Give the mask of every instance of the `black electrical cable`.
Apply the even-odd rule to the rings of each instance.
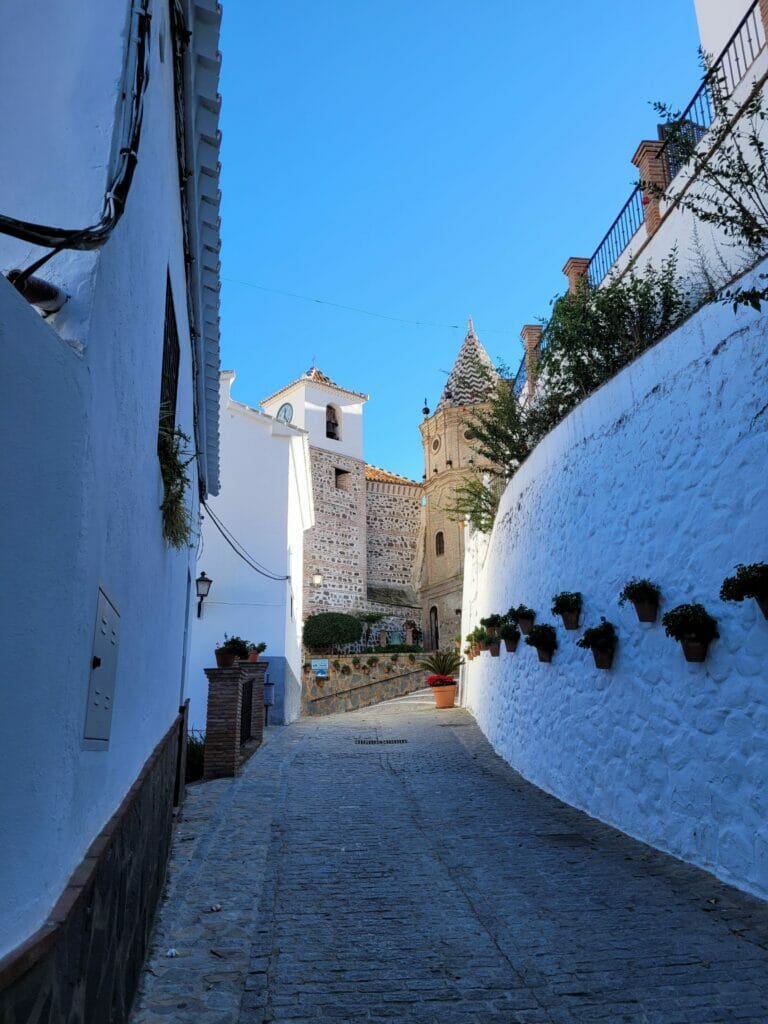
[[[274,574],[258,563],[244,548],[217,517],[205,501],[202,501],[203,506],[214,524],[222,536],[236,554],[257,573],[275,582],[280,582],[289,580],[291,576]]]
[[[141,8],[137,10],[136,51],[136,68],[133,88],[130,94],[130,113],[125,143],[118,151],[115,165],[108,179],[102,214],[98,222],[84,229],[63,229],[33,223],[0,214],[0,232],[43,247],[53,247],[50,251],[27,268],[12,282],[21,291],[28,277],[59,252],[65,249],[88,250],[98,248],[106,242],[123,214],[136,167],[143,119],[143,105],[150,72],[150,25],[149,0],[141,0]]]

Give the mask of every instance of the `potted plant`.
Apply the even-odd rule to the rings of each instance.
[[[549,624],[538,624],[532,626],[525,639],[526,644],[537,649],[538,658],[540,662],[550,663],[554,652],[558,646],[555,628]]]
[[[504,642],[507,653],[512,653],[516,651],[521,634],[519,629],[512,621],[504,621],[499,629],[499,638]]]
[[[480,652],[481,651],[488,651],[491,639],[484,627],[478,627],[475,631],[475,642]]]
[[[399,657],[398,653],[394,653],[389,657],[394,666],[398,661]]]
[[[351,668],[349,664],[343,663],[340,671],[342,675],[347,675],[351,674]]]
[[[267,643],[261,642],[258,644],[248,644],[248,661],[252,663],[258,662],[260,654],[267,648]]]
[[[424,668],[429,674],[426,681],[432,690],[436,708],[450,708],[454,706],[456,690],[456,681],[454,677],[462,662],[459,654],[454,648],[444,650],[439,650],[432,653],[420,662],[420,667]]]
[[[491,615],[480,619],[480,625],[485,628],[490,638],[494,640],[497,636],[499,627],[503,624],[503,617],[498,614],[493,614]]]
[[[736,601],[740,602],[747,598],[754,598],[766,619],[768,619],[768,563],[753,563],[748,565],[740,564],[736,565],[736,575],[726,578],[723,582],[720,592],[720,598],[725,601]]]
[[[700,603],[678,605],[664,615],[662,619],[666,634],[681,643],[685,659],[689,662],[701,663],[705,661],[709,645],[712,640],[719,637],[716,621]]]
[[[499,637],[495,636],[490,638],[488,648],[490,652],[492,657],[499,657],[501,641]]]
[[[583,635],[577,642],[577,646],[592,651],[596,668],[601,669],[610,669],[612,664],[618,640],[616,630],[613,624],[602,617],[600,625],[586,629]]]
[[[416,657],[414,653],[409,653],[408,656],[408,661],[413,664],[415,663],[416,659]]]
[[[356,669],[360,667],[361,663],[361,659],[356,656],[351,659],[351,663],[352,667]]]
[[[235,636],[229,637],[226,633],[224,642],[215,649],[215,655],[217,667],[222,668],[232,667],[236,660],[247,659],[249,652],[249,644],[239,636]]]
[[[518,626],[521,634],[527,636],[532,628],[536,615],[535,611],[522,604],[518,606],[510,608],[507,613],[506,618],[513,623]]]
[[[582,607],[582,597],[580,592],[561,592],[553,597],[552,602],[552,615],[561,615],[564,626],[566,630],[576,630],[579,625],[580,614]]]
[[[375,668],[379,661],[378,657],[374,656],[371,656],[366,659],[366,666],[370,669]]]
[[[302,667],[303,667],[303,672],[305,673],[309,673],[311,669],[311,664],[309,663],[304,663]]]
[[[624,587],[619,596],[619,604],[623,606],[628,601],[634,605],[639,621],[651,623],[656,621],[659,607],[661,592],[658,586],[646,578],[639,579],[635,578],[629,581]]]
[[[331,666],[336,672],[339,672],[341,668],[341,663],[339,660],[336,660],[332,661]]]
[[[464,654],[467,660],[470,661],[474,659],[474,654],[471,646],[467,645],[464,649]]]

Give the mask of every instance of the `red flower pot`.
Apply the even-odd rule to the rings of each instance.
[[[514,639],[505,639],[504,642],[507,653],[512,653],[516,651],[519,641],[519,637],[515,637]]]
[[[522,616],[516,621],[522,635],[527,636],[532,628],[534,620],[533,616]]]
[[[611,669],[615,651],[615,646],[614,648],[602,649],[593,648],[592,651],[596,668],[601,669]]]
[[[702,663],[706,660],[709,644],[709,642],[703,642],[695,640],[681,640],[681,644],[684,656],[686,661],[692,663]]]
[[[218,668],[228,668],[234,665],[236,654],[232,651],[225,648],[215,648],[215,655],[216,663]]]
[[[486,628],[488,633],[491,638],[495,639],[498,631],[498,627],[488,626]]]
[[[492,657],[499,657],[500,651],[500,642],[494,639],[489,645],[489,649]]]
[[[249,663],[255,663],[259,661],[259,653],[254,651],[250,652],[247,659]]]
[[[551,663],[553,655],[552,651],[539,647],[536,648],[539,661],[545,663]]]
[[[639,622],[651,623],[657,621],[658,609],[658,603],[654,602],[637,600],[632,602],[635,608]]]

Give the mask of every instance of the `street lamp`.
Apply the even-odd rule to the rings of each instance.
[[[197,618],[201,617],[202,604],[209,593],[212,582],[211,578],[208,578],[205,572],[201,572],[200,576],[196,580],[196,591],[198,599]]]
[[[313,585],[317,586],[321,586],[323,582],[323,577],[322,573],[317,569],[312,575],[312,581]]]

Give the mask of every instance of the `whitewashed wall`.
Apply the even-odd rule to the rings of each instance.
[[[338,454],[363,459],[363,400],[359,397],[321,384],[299,381],[291,388],[273,399],[263,402],[263,408],[267,413],[274,416],[284,402],[291,402],[294,412],[292,424],[308,432],[310,445]],[[326,437],[326,409],[328,404],[332,404],[338,409],[340,424],[340,437],[337,441]]]
[[[483,616],[522,602],[537,610],[539,621],[557,622],[559,646],[551,665],[539,664],[535,650],[521,643],[516,654],[482,655],[464,668],[464,698],[496,750],[530,781],[595,817],[755,893],[768,897],[768,626],[753,602],[721,603],[718,587],[738,562],[768,561],[768,355],[765,344],[768,317],[719,305],[707,307],[581,404],[542,441],[508,486],[491,537],[472,536],[467,551],[462,633],[466,634]],[[700,601],[718,620],[721,633],[704,665],[688,664],[660,625],[639,625],[632,607],[619,608],[616,596],[632,576],[648,576],[662,586],[663,611],[681,602]],[[550,612],[551,596],[562,590],[581,590],[585,603],[583,625],[596,625],[603,614],[617,625],[620,640],[612,671],[595,670],[591,653],[575,646],[579,633],[567,633]]]
[[[154,21],[151,72],[138,165],[124,218],[100,253],[58,255],[41,273],[73,295],[61,313],[46,322],[0,277],[0,378],[4,381],[0,434],[3,438],[0,556],[2,567],[2,713],[0,717],[0,872],[3,896],[0,912],[0,955],[25,939],[43,921],[89,844],[116,810],[147,759],[175,718],[181,697],[188,586],[194,552],[170,550],[163,539],[159,507],[163,491],[156,450],[167,272],[172,282],[181,349],[177,421],[192,434],[193,399],[172,98],[172,68],[167,27],[161,56],[160,14]],[[11,5],[0,34],[0,62],[3,133],[15,141],[1,159],[2,212],[72,228],[93,222],[100,211],[129,10],[126,0],[82,0],[77,10],[46,0],[34,5]],[[81,749],[98,590],[101,585],[119,610],[121,630],[111,740],[107,751]],[[0,235],[0,269],[27,265],[40,250]],[[196,520],[197,478],[192,464],[191,506]]]
[[[301,654],[299,633],[302,619],[303,533],[313,522],[309,452],[305,433],[232,399],[230,389],[236,376],[231,370],[221,373],[221,494],[209,502],[214,513],[258,563],[278,576],[291,576],[289,581],[274,581],[254,571],[231,548],[205,513],[198,570],[203,570],[214,581],[200,617],[193,620],[187,689],[190,700],[190,724],[197,729],[205,729],[208,684],[203,669],[215,665],[214,650],[224,639],[225,633],[268,644],[264,659],[269,661],[270,681],[276,683],[276,703],[270,722],[290,722],[299,716],[301,688]]]
[[[703,51],[715,58],[720,54],[740,22],[752,5],[752,0],[694,0],[701,44]]]

